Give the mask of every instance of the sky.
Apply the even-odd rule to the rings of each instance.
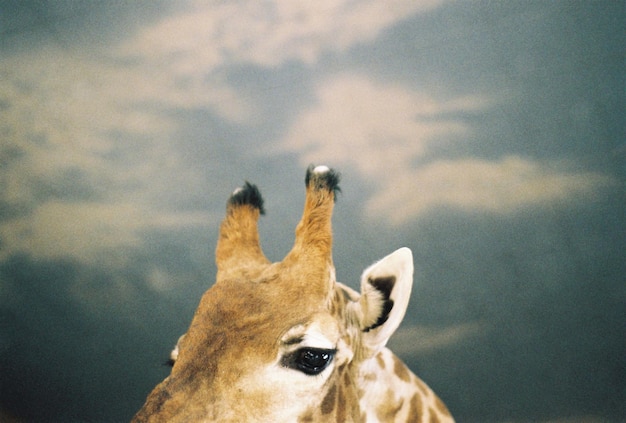
[[[362,269],[403,245],[413,250],[416,271],[409,311],[389,346],[442,397],[459,422],[618,422],[626,420],[626,246],[625,3],[620,1],[326,0],[316,2],[270,1],[0,1],[0,375],[0,420],[20,422],[127,422],[170,369],[162,365],[179,335],[185,332],[202,294],[215,281],[214,249],[228,194],[247,180],[260,186],[267,212],[259,225],[265,255],[277,262],[290,250],[303,205],[305,168],[312,163],[329,165],[342,173],[341,194],[334,214],[334,259],[339,280],[357,289]]]

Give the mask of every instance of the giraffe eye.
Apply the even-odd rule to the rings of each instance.
[[[301,371],[308,375],[317,375],[324,371],[331,362],[334,357],[336,350],[309,348],[301,348],[288,355],[283,358],[282,362],[284,366]]]

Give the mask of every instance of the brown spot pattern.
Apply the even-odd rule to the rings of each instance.
[[[304,423],[313,422],[314,420],[314,419],[310,411],[304,415],[298,418],[298,423]]]
[[[343,375],[343,382],[345,387],[347,387],[351,385],[352,384],[352,380],[349,372],[347,370]]]
[[[377,374],[373,372],[371,373],[369,373],[363,376],[363,378],[366,382],[370,382],[371,383],[376,381],[377,379]]]
[[[428,396],[428,393],[429,389],[424,383],[421,379],[417,378],[416,382],[415,382],[420,391],[424,396]]]
[[[321,410],[322,414],[326,415],[331,413],[335,406],[335,402],[337,390],[336,385],[332,385],[326,395],[322,402],[321,406]]]
[[[436,412],[431,408],[429,408],[430,419],[430,423],[439,423],[439,419]]]
[[[396,400],[393,391],[389,390],[385,394],[385,399],[382,403],[382,406],[376,410],[377,418],[381,421],[394,421],[394,419],[397,414],[401,409],[403,405],[402,399]]]
[[[414,394],[412,398],[411,397],[408,419],[407,421],[414,422],[418,422],[422,414],[422,402],[419,394]]]
[[[346,420],[346,403],[345,398],[344,389],[339,389],[338,392],[336,408],[337,409],[336,416],[336,422],[339,423],[344,423]]]
[[[450,412],[449,411],[443,402],[440,398],[436,396],[435,399],[435,404],[437,408],[438,411],[442,414],[446,416],[450,416]]]
[[[402,361],[394,355],[394,372],[399,378],[405,382],[409,382],[411,376],[409,371]]]
[[[382,354],[378,354],[376,357],[377,361],[378,364],[381,369],[384,370],[386,366],[385,363],[384,358],[383,360]]]

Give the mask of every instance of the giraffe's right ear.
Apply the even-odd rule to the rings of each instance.
[[[364,271],[361,280],[361,297],[355,305],[362,333],[362,343],[372,355],[376,353],[385,346],[388,340],[400,324],[405,314],[408,304],[412,287],[413,277],[413,260],[411,250],[407,248],[401,248],[371,266]]]

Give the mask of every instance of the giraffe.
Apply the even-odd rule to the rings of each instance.
[[[150,393],[144,405],[133,418],[135,422],[454,422],[442,401],[385,346],[404,317],[411,291],[413,276],[413,261],[410,249],[401,248],[367,268],[362,275],[360,293],[336,281],[332,255],[331,217],[339,182],[339,174],[326,166],[310,165],[305,176],[306,195],[303,215],[296,228],[293,248],[281,262],[271,263],[262,252],[257,227],[259,216],[264,213],[263,200],[256,186],[247,182],[230,196],[225,217],[221,224],[216,251],[217,281],[203,296],[186,334],[181,337],[171,355],[172,373]]]

